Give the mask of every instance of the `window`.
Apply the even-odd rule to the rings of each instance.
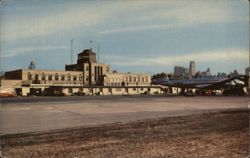
[[[69,82],[71,79],[71,78],[70,74],[68,74],[67,79]]]
[[[136,77],[133,77],[133,82],[136,82]]]
[[[82,76],[79,76],[79,81],[82,81]]]
[[[139,89],[142,91],[143,91],[143,88]]]
[[[130,75],[129,80],[129,82],[132,82],[132,77]]]
[[[61,75],[61,80],[64,81],[65,79],[65,75]]]
[[[90,70],[89,69],[89,66],[86,66],[86,71]]]
[[[55,80],[58,80],[58,74],[56,72],[55,76]]]
[[[48,80],[52,80],[52,75],[49,75],[48,78]]]
[[[46,77],[44,73],[42,73],[42,80],[46,80]]]
[[[77,80],[77,76],[73,76],[73,80],[76,81]]]
[[[70,88],[68,89],[69,93],[72,93],[73,92],[72,88]]]
[[[39,75],[37,74],[35,74],[35,80],[38,81],[39,79]]]
[[[144,77],[140,78],[142,79],[142,82],[144,82]]]
[[[28,74],[28,80],[32,80],[32,75],[29,71]]]
[[[136,88],[133,88],[133,91],[136,91]]]

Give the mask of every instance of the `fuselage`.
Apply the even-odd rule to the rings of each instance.
[[[153,82],[156,84],[160,84],[160,85],[181,87],[191,88],[196,86],[196,88],[206,86],[217,83],[221,82],[225,80],[227,80],[230,78],[222,77],[205,77],[203,78],[186,79],[171,80],[165,79],[160,79],[156,81]]]
[[[204,78],[200,78],[188,79],[174,80],[170,80],[170,82],[172,82],[173,84],[177,84],[192,85],[196,85],[207,84],[211,84],[218,83],[222,81],[226,80],[229,78],[221,77],[208,77]]]

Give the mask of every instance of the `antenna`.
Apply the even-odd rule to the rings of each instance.
[[[71,41],[71,64],[73,64],[73,38]]]

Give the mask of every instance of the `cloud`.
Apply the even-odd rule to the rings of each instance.
[[[0,54],[0,58],[3,58],[14,57],[18,55],[25,54],[27,55],[35,52],[42,51],[48,52],[48,53],[54,50],[63,50],[68,49],[68,50],[70,49],[69,46],[56,46],[52,45],[54,46],[38,46],[34,47],[36,46],[22,47],[14,48],[7,51],[3,51],[1,52],[5,52]]]
[[[152,58],[146,57],[148,58],[139,58],[123,56],[113,56],[105,57],[107,61],[109,59],[112,65],[127,66],[153,66],[151,65],[158,66],[156,65],[161,66],[174,65],[178,63],[185,63],[191,60],[194,60],[200,62],[222,62],[243,61],[247,61],[249,53],[247,50],[245,50],[232,48],[230,49],[215,50],[199,52],[183,55],[175,55],[167,56],[169,55]]]
[[[24,39],[24,38],[44,36],[49,36],[55,34],[55,33],[62,34],[71,30],[79,29],[83,32],[87,32],[91,26],[100,24],[105,19],[117,9],[113,8],[112,10],[112,6],[104,5],[106,6],[98,6],[91,5],[89,6],[86,1],[86,5],[73,3],[66,6],[60,8],[60,7],[54,4],[54,10],[52,9],[50,10],[44,6],[40,8],[35,5],[35,7],[31,9],[27,6],[23,6],[23,9],[17,8],[16,13],[13,7],[14,13],[10,14],[11,15],[3,14],[2,17],[1,32],[2,40]],[[11,9],[12,6],[5,5]],[[1,13],[5,13],[3,9]],[[16,14],[20,12],[20,16]],[[53,8],[50,5],[49,8]]]
[[[51,4],[43,5],[33,5],[29,4],[22,6],[15,7],[7,4],[4,7],[12,10],[11,14],[6,14],[9,12],[2,9],[2,13],[1,35],[3,40],[20,39],[31,37],[48,36],[57,33],[64,33],[75,29],[79,29],[81,33],[86,34],[93,28],[101,34],[108,34],[122,32],[128,32],[152,29],[164,29],[210,23],[219,23],[230,22],[249,18],[243,16],[237,12],[240,8],[236,8],[231,5],[234,2],[228,1],[208,1],[210,2],[198,1],[187,2],[181,1],[120,1],[114,2],[114,1],[102,3],[101,1],[87,2],[89,1],[74,1],[70,3],[68,1],[65,5],[51,2]],[[114,23],[109,24],[110,21],[114,21]]]
[[[141,31],[151,29],[161,29],[172,28],[176,27],[176,25],[166,24],[162,25],[154,25],[142,26],[138,26],[123,28],[116,29],[106,30],[99,32],[101,34],[110,34],[115,33],[128,32],[137,31]]]
[[[184,27],[188,27],[196,25],[206,24],[221,23],[226,23],[240,21],[248,21],[248,15],[247,11],[243,17],[241,12],[235,7],[232,1],[221,1],[224,3],[213,1],[208,2],[200,1],[185,2],[183,1],[171,1],[173,2],[166,1],[166,4],[151,3],[147,3],[153,7],[147,10],[147,12],[137,12],[134,17],[128,18],[128,25],[116,28],[109,29],[103,30],[98,33],[103,34],[109,34],[127,32],[140,31],[144,31],[150,29],[166,29]],[[162,5],[165,6],[167,7],[162,7]],[[157,9],[155,5],[157,5]]]

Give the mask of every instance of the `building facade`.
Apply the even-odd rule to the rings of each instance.
[[[151,83],[151,79],[149,75],[148,74],[132,73],[109,73],[105,75],[104,75],[102,79],[102,82],[104,86],[149,86]]]
[[[21,70],[17,70],[6,72],[5,75],[5,79],[8,80],[21,80],[22,82],[22,84],[30,85],[31,84],[38,84],[65,85],[71,84],[76,85],[83,85],[83,76],[82,72],[78,71],[74,71],[52,70],[39,70],[19,69]]]
[[[96,62],[96,55],[91,49],[87,49],[82,52],[78,54],[77,64],[65,65],[65,70],[46,70],[26,69],[22,69],[11,71],[5,72],[4,79],[0,80],[0,84],[1,88],[10,91],[15,91],[16,94],[25,96],[30,95],[76,95],[80,94],[93,95],[93,94],[100,95],[108,95],[137,94],[162,93],[163,91],[162,86],[151,86],[151,79],[148,74],[134,73],[110,73],[110,69],[109,65]]]
[[[174,69],[174,76],[177,77],[183,77],[188,75],[189,71],[189,69],[181,66],[175,66]]]
[[[196,74],[196,68],[195,61],[190,61],[189,68],[189,72],[190,76],[195,76]]]
[[[110,72],[110,70],[109,65],[105,64],[101,64],[96,62],[96,54],[90,49],[89,49],[82,50],[84,51],[78,54],[77,64],[65,65],[65,70],[68,71],[81,71],[83,75],[83,84],[86,85],[96,85],[101,84],[100,81],[101,76],[102,76]]]
[[[212,76],[210,69],[211,68],[207,68],[207,70],[202,72],[202,74],[201,72],[202,77],[207,77]]]
[[[30,95],[52,95],[55,93],[54,92],[50,92],[48,91],[50,87],[59,86],[63,87],[68,86],[74,87],[75,86],[83,86],[83,77],[82,72],[78,71],[73,71],[51,70],[40,70],[22,69],[18,69],[20,70],[8,71],[10,72],[5,72],[5,79],[0,81],[1,85],[1,88],[9,89],[9,91],[16,91],[17,95],[21,95],[25,96]],[[62,92],[55,92],[56,93],[58,94]]]

